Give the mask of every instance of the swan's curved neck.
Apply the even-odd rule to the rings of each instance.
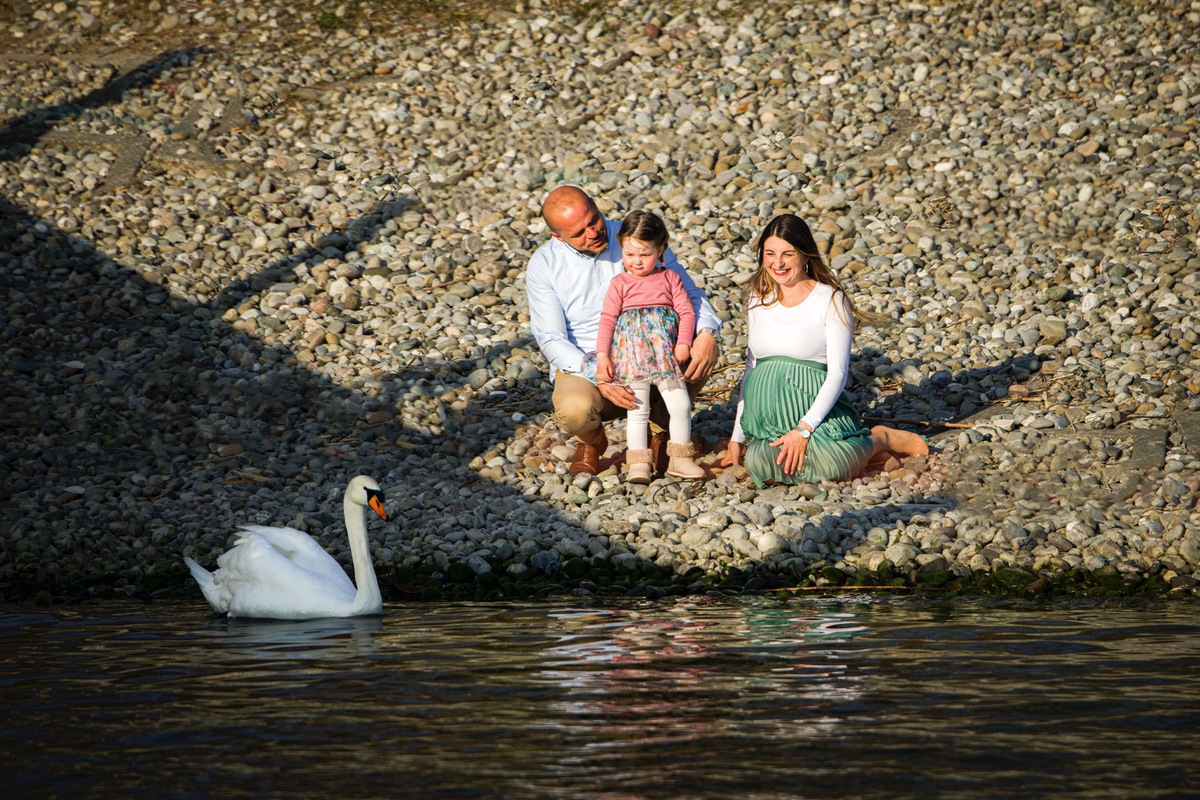
[[[349,540],[355,577],[356,593],[353,609],[355,613],[362,613],[368,609],[378,609],[381,604],[381,594],[373,566],[367,534],[365,518],[366,509],[347,500],[344,504],[344,517]]]

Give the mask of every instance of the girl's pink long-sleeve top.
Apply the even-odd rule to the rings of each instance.
[[[678,338],[676,344],[691,345],[695,331],[695,313],[680,276],[671,270],[661,269],[651,275],[640,277],[624,272],[612,278],[603,305],[597,339],[597,353],[609,353],[616,321],[622,311],[631,308],[663,306],[674,309],[678,317]]]

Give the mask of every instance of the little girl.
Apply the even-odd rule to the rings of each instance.
[[[654,213],[639,210],[627,215],[618,232],[625,272],[612,278],[605,298],[594,357],[596,382],[628,384],[638,403],[627,415],[628,479],[631,483],[650,483],[653,455],[647,444],[651,385],[657,387],[670,415],[667,475],[689,479],[703,478],[705,472],[694,462],[690,434],[690,401],[679,364],[688,360],[695,327],[695,313],[679,275],[661,265],[667,245],[667,231],[664,222]],[[585,371],[590,371],[591,354],[585,361]]]

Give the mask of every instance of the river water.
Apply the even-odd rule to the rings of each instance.
[[[391,605],[381,618],[290,623],[229,620],[213,616],[202,602],[0,609],[0,798],[341,798],[753,798],[1040,797],[1140,798],[1200,796],[1200,605],[1185,601],[1086,605],[850,596],[791,600],[686,598],[652,602],[614,602],[569,598],[540,603]]]

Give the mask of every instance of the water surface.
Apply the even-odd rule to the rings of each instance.
[[[691,599],[638,603],[594,603],[583,599],[514,604],[392,605],[382,619],[263,622],[215,618],[202,603],[87,605],[49,610],[8,607],[0,617],[0,796],[6,798],[195,797],[629,798],[1162,797],[1200,796],[1197,762],[1200,719],[1200,605],[1191,602],[1058,605],[864,597],[803,598],[784,603],[762,599]]]

